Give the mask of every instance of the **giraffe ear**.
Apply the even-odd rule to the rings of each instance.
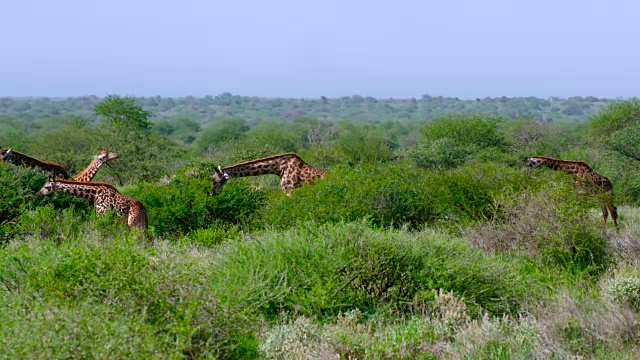
[[[223,177],[228,180],[229,178],[230,180],[230,175],[226,173],[223,173]]]
[[[220,165],[219,165],[216,170],[218,172],[222,172],[221,167]]]

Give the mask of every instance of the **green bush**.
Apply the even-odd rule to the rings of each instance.
[[[215,149],[220,146],[224,146],[229,142],[241,138],[249,129],[249,127],[244,119],[238,118],[223,118],[210,124],[201,131],[194,144],[195,151],[199,154],[205,153],[211,149]]]
[[[313,185],[306,185],[296,190],[291,198],[279,197],[273,198],[264,211],[264,220],[266,224],[280,228],[290,226],[298,222],[310,220],[320,223],[347,221],[355,221],[365,218],[378,226],[388,226],[418,228],[427,223],[438,224],[456,228],[466,224],[493,216],[495,212],[495,196],[508,189],[518,189],[533,181],[522,172],[498,165],[486,164],[473,164],[453,170],[443,171],[426,171],[407,164],[398,162],[373,165],[365,164],[354,167],[338,166],[332,168],[322,180]]]
[[[390,145],[383,135],[378,131],[365,127],[361,127],[345,122],[341,122],[340,127],[339,134],[335,142],[335,146],[342,155],[342,161],[348,164],[353,165],[364,163],[374,164],[391,159],[393,153]]]
[[[525,301],[545,296],[536,279],[527,275],[516,263],[485,255],[452,238],[438,234],[412,234],[405,231],[389,230],[372,230],[363,224],[351,224],[334,226],[307,224],[296,230],[264,233],[251,240],[231,241],[217,254],[215,270],[216,295],[225,301],[241,303],[260,303],[259,309],[269,319],[275,319],[284,312],[316,317],[333,316],[356,308],[369,313],[390,307],[405,313],[411,313],[413,299],[419,292],[434,289],[449,291],[462,298],[469,308],[476,309],[472,316],[478,316],[485,311],[492,314],[517,313]]]
[[[604,270],[609,266],[611,259],[608,242],[602,233],[602,219],[593,214],[599,214],[599,202],[588,193],[579,193],[570,175],[545,171],[545,175],[555,179],[539,188],[530,188],[524,191],[507,193],[499,199],[500,216],[481,224],[472,231],[467,231],[472,244],[490,252],[515,250],[526,254],[531,258],[547,265],[558,266],[579,272],[598,273]],[[592,208],[598,209],[598,213],[591,213]]]
[[[637,265],[627,265],[615,270],[610,278],[603,279],[601,288],[602,287],[604,294],[614,301],[620,303],[626,304],[637,310],[640,309],[640,270]]]
[[[433,122],[426,125],[422,132],[422,141],[414,148],[408,151],[408,157],[414,161],[416,165],[429,169],[440,168],[450,168],[460,165],[470,158],[474,158],[480,150],[493,149],[500,152],[506,150],[507,143],[499,127],[503,120],[498,118],[487,118],[480,116],[457,115],[455,116],[438,118]]]
[[[508,142],[508,152],[521,159],[528,157],[537,155],[546,156],[554,156],[584,143],[580,139],[580,128],[576,124],[562,123],[552,123],[526,119],[521,119],[510,121],[505,123],[504,128],[506,141]]]
[[[206,260],[206,253],[200,253],[205,259],[192,257],[187,249],[172,248],[168,249],[160,244],[150,254],[144,247],[144,243],[126,231],[118,233],[110,232],[112,239],[92,228],[91,221],[77,235],[59,244],[46,241],[27,239],[0,250],[0,306],[0,320],[3,324],[3,335],[0,339],[4,357],[21,358],[39,356],[48,358],[91,357],[112,358],[254,358],[257,352],[256,327],[260,320],[248,307],[223,304],[208,290],[211,267]]]
[[[70,207],[74,208],[81,212],[88,212],[93,208],[93,204],[87,200],[70,195],[58,192],[47,196],[36,196],[36,192],[43,186],[46,181],[48,175],[36,170],[11,165],[0,162],[0,244],[9,240],[19,229],[16,225],[19,221],[20,217],[39,206],[51,205],[56,211]]]
[[[251,215],[257,212],[265,201],[266,195],[262,192],[253,190],[241,179],[231,182],[216,196],[208,196],[211,186],[211,182],[208,178],[209,171],[205,168],[191,171],[197,173],[197,177],[190,177],[186,172],[167,180],[168,184],[160,183],[146,183],[127,189],[126,193],[142,202],[148,210],[149,222],[155,231],[156,235],[170,236],[177,235],[185,235],[194,230],[217,226],[228,229],[232,229],[237,225],[246,225]]]
[[[196,229],[188,233],[188,235],[181,238],[181,242],[188,244],[192,244],[200,246],[213,247],[221,243],[225,240],[232,239],[236,239],[242,237],[242,233],[237,225],[222,224],[218,223],[213,223],[207,228],[202,228]]]
[[[614,151],[628,158],[636,161],[640,161],[640,148],[639,144],[640,136],[640,99],[636,98],[613,102],[591,118],[588,125],[591,130],[591,135],[596,142],[602,144],[606,149]]]

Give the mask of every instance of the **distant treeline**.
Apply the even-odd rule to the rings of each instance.
[[[464,100],[448,97],[424,95],[420,98],[400,99],[389,98],[383,99],[357,95],[334,98],[265,98],[233,95],[226,92],[216,96],[169,98],[157,96],[135,98],[137,103],[151,113],[152,119],[161,120],[181,118],[208,120],[223,117],[236,117],[254,121],[268,119],[296,119],[306,117],[328,120],[346,120],[353,122],[418,120],[427,120],[454,113],[481,114],[509,118],[529,118],[544,121],[562,121],[582,122],[599,111],[614,99],[601,99],[593,97],[548,98],[524,97],[509,98],[505,97]],[[19,119],[30,120],[61,116],[76,116],[91,120],[95,118],[93,107],[103,99],[94,95],[82,97],[58,98],[37,97],[21,98],[0,97],[0,116],[4,115]]]

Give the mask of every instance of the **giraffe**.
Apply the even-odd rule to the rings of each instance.
[[[80,182],[68,180],[56,179],[49,179],[35,195],[43,196],[56,191],[60,191],[90,200],[94,202],[97,214],[103,214],[108,209],[114,209],[117,216],[127,216],[127,222],[130,228],[134,228],[145,232],[148,224],[147,211],[144,205],[139,201],[130,197],[121,194],[110,184],[99,182]]]
[[[566,173],[574,175],[579,179],[575,183],[587,187],[589,191],[597,195],[601,196],[601,208],[603,219],[603,225],[606,228],[608,214],[610,213],[617,231],[619,230],[617,222],[618,217],[617,208],[614,204],[613,199],[613,187],[611,182],[607,177],[598,174],[585,163],[581,161],[565,160],[542,156],[535,156],[527,159],[526,164],[527,167],[534,167],[540,165],[545,166],[554,170],[560,170]]]
[[[82,171],[73,177],[71,180],[79,182],[90,182],[96,174],[101,166],[111,160],[118,157],[117,153],[110,152],[100,149],[99,154],[94,156],[91,161],[87,168]]]
[[[70,179],[67,170],[65,168],[58,164],[50,162],[44,162],[24,154],[15,151],[11,148],[6,149],[2,148],[0,151],[2,161],[13,164],[17,166],[22,166],[36,169],[40,169],[45,172],[49,173],[54,176],[65,179]]]
[[[216,195],[220,189],[230,178],[237,177],[255,176],[266,174],[273,174],[279,176],[281,179],[280,187],[287,196],[291,196],[294,188],[300,186],[301,184],[313,181],[319,178],[324,178],[325,172],[312,167],[306,163],[296,153],[285,153],[244,162],[222,168],[218,167],[215,172],[212,178],[213,185],[209,195]]]

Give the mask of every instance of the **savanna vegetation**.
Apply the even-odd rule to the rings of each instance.
[[[63,193],[35,196],[48,175],[0,162],[0,355],[5,358],[233,358],[454,359],[571,358],[632,359],[640,357],[640,100],[500,98],[469,101],[425,96],[421,99],[383,100],[357,96],[338,99],[264,99],[223,94],[215,97],[173,99],[114,96],[64,99],[0,99],[0,145],[66,166],[71,175],[80,172],[100,147],[120,154],[101,169],[95,180],[114,184],[120,192],[139,200],[147,207],[154,246],[148,246],[111,212],[99,217],[87,201]],[[214,167],[286,152],[296,152],[310,165],[328,172],[323,180],[297,188],[291,197],[282,193],[276,176],[231,179],[217,196],[208,196]],[[571,175],[543,168],[524,168],[525,159],[535,154],[583,161],[613,182],[621,229],[603,228],[599,200],[576,184]]]

